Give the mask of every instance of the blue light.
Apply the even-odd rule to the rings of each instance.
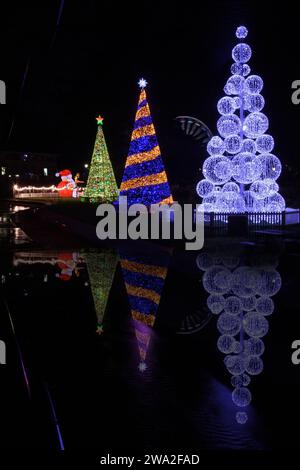
[[[250,46],[242,41],[232,49],[232,56],[235,62],[231,66],[231,75],[228,79],[224,88],[226,95],[219,100],[217,104],[218,111],[221,115],[217,122],[218,137],[214,135],[206,147],[210,157],[203,162],[203,176],[216,187],[214,191],[211,186],[201,183],[197,189],[198,194],[203,198],[203,209],[207,212],[223,212],[227,213],[246,212],[281,212],[285,210],[285,201],[278,192],[279,188],[275,181],[279,178],[282,168],[280,160],[275,155],[271,154],[274,146],[274,140],[272,136],[266,133],[269,127],[268,117],[262,112],[265,104],[265,100],[261,93],[263,86],[263,81],[261,77],[254,74],[250,75],[250,66],[246,63],[250,60],[252,52]],[[236,36],[240,39],[247,37],[248,31],[246,27],[241,26],[236,29]],[[232,182],[239,187],[239,192],[234,185],[223,190],[223,185],[227,185]]]
[[[247,37],[248,33],[248,29],[244,26],[239,26],[236,31],[236,37],[240,39],[243,39]]]

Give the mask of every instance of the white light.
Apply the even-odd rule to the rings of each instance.
[[[144,372],[147,368],[147,366],[145,362],[140,362],[138,367],[139,371]]]
[[[89,165],[86,163],[85,165],[84,163],[84,168],[88,168]]]
[[[142,78],[140,79],[139,79],[138,83],[139,87],[143,89],[144,88],[147,86],[148,82],[143,78]]]

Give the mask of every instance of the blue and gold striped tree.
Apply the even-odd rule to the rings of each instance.
[[[134,128],[132,133],[130,146],[120,190],[120,196],[127,196],[128,205],[136,203],[141,203],[147,206],[154,204],[171,204],[173,201],[167,177],[161,155],[146,95],[145,87],[147,83],[143,78],[139,82],[141,89],[138,106],[135,118]]]
[[[122,250],[120,254],[120,261],[124,280],[129,301],[134,328],[137,340],[140,357],[139,369],[142,371],[147,368],[146,359],[152,332],[158,310],[171,256],[169,252],[165,253],[160,252],[159,255],[134,255],[126,253]]]

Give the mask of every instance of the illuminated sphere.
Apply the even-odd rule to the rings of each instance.
[[[256,309],[258,313],[259,313],[265,316],[268,316],[272,314],[274,310],[274,304],[273,300],[269,297],[260,297],[257,301]]]
[[[248,64],[243,64],[242,67],[242,74],[245,78],[251,71],[251,70]]]
[[[217,314],[221,313],[224,308],[225,303],[225,299],[222,295],[216,294],[212,294],[208,297],[207,302],[208,308],[210,309],[212,313],[217,315]]]
[[[250,94],[259,94],[261,91],[263,87],[263,80],[257,75],[249,75],[245,81],[245,90]]]
[[[198,269],[205,271],[212,267],[215,264],[211,255],[207,253],[201,253],[197,256],[196,261],[196,262]]]
[[[257,313],[253,312],[248,312],[245,316],[243,320],[243,326],[246,333],[250,336],[260,338],[266,335],[269,329],[269,324],[265,317]]]
[[[231,199],[236,199],[237,195],[239,195],[240,191],[240,189],[238,185],[236,183],[232,182],[228,182],[227,184],[226,182],[222,188],[222,193],[225,194],[226,198]]]
[[[237,412],[236,415],[236,420],[238,424],[245,424],[248,420],[248,416],[246,412]]]
[[[225,150],[225,146],[223,140],[218,136],[213,136],[210,140],[207,145],[207,150],[209,154],[213,156],[216,155],[221,155],[223,154]]]
[[[234,114],[226,116],[222,116],[218,119],[217,124],[218,131],[219,133],[222,137],[226,137],[233,134],[238,134],[241,128],[241,122],[239,118],[239,117]]]
[[[281,277],[279,273],[277,271],[273,270],[266,270],[262,269],[259,273],[259,281],[257,287],[257,294],[261,295],[262,296],[272,296],[278,293],[281,287]]]
[[[220,266],[213,266],[205,271],[203,278],[203,285],[205,290],[211,294],[224,294],[228,291],[229,287],[229,283],[227,279],[231,276],[231,272],[227,268]],[[223,276],[223,281],[222,279]]]
[[[228,157],[222,156],[219,160],[215,165],[214,168],[214,172],[217,178],[222,182],[227,181],[231,178],[232,174],[232,166],[231,162]]]
[[[234,336],[239,333],[239,332],[241,328],[241,322],[240,318],[234,315],[229,314],[225,313],[221,313],[218,319],[217,323],[217,327],[221,334],[226,334]]]
[[[235,405],[239,406],[240,407],[245,407],[249,405],[251,401],[252,398],[251,393],[247,388],[243,387],[238,387],[233,390],[232,395],[232,399]]]
[[[235,134],[234,135],[230,135],[225,138],[224,141],[226,151],[231,154],[235,154],[240,152],[242,147],[242,140],[239,135]]]
[[[236,387],[247,386],[250,384],[251,380],[249,376],[247,374],[243,373],[243,374],[231,377],[231,383],[233,387]]]
[[[239,315],[243,311],[241,299],[239,297],[235,296],[230,296],[226,298],[224,309],[225,312],[234,315]]]
[[[246,266],[241,266],[235,270],[232,276],[233,278],[233,282],[237,284],[241,284],[245,287],[250,289],[254,293],[257,287],[257,284],[259,280],[259,273],[257,273],[257,271],[250,267]]]
[[[263,341],[259,338],[251,337],[253,338],[250,338],[244,342],[244,350],[246,354],[246,355],[253,356],[260,356],[264,353],[265,349],[265,347]]]
[[[217,343],[218,350],[225,354],[230,354],[232,351],[233,353],[233,346],[235,342],[235,338],[233,336],[227,335],[223,335],[219,337]]]
[[[237,74],[242,75],[243,67],[243,65],[241,64],[239,64],[235,62],[236,63],[232,64],[230,69],[232,74],[235,75]]]
[[[197,183],[196,190],[197,194],[201,197],[206,197],[212,194],[214,190],[214,186],[213,183],[205,179],[204,179]]]
[[[249,297],[243,298],[241,299],[242,303],[243,310],[247,311],[251,311],[252,310],[256,307],[257,301],[256,297],[254,295]]]
[[[203,166],[203,174],[206,179],[215,184],[221,184],[227,182],[231,178],[232,172],[232,166],[230,161],[227,157],[221,156],[211,156],[204,161]]]
[[[245,364],[244,357],[243,357],[239,355],[229,355],[231,356],[226,356],[224,359],[225,365],[228,371],[233,375],[237,375],[237,376],[241,374],[245,371]]]
[[[232,86],[231,86],[227,84],[226,84],[223,89],[223,91],[224,91],[226,95],[232,95],[234,94]]]
[[[271,196],[272,196],[277,193],[279,189],[279,185],[274,180],[270,179],[265,179],[264,182],[265,183],[267,184],[269,188],[269,192],[268,195]]]
[[[229,115],[233,113],[234,113],[235,109],[236,109],[235,100],[232,98],[227,96],[222,98],[218,101],[217,106],[218,112],[222,115]]]
[[[262,110],[265,104],[265,101],[262,95],[258,94],[256,95],[250,95],[249,98],[247,109],[250,112],[258,112]]]
[[[249,356],[245,363],[246,372],[250,375],[259,375],[263,370],[263,363],[262,359],[258,356]]]
[[[215,275],[214,280],[216,285],[221,289],[226,289],[227,292],[230,289],[232,280],[232,275],[230,271],[226,268],[225,267],[221,267],[221,271],[220,269]]]
[[[281,164],[280,160],[274,155],[269,153],[265,153],[257,156],[255,160],[260,163],[262,169],[261,176],[264,179],[271,179],[275,180],[280,176],[282,167]]]
[[[254,181],[256,182],[252,183],[249,190],[251,195],[255,198],[258,199],[263,199],[268,196],[269,192],[269,186],[263,181]]]
[[[272,151],[274,147],[274,140],[272,136],[267,134],[266,134],[259,136],[256,141],[256,147],[258,152],[261,153],[268,153]]]
[[[271,196],[265,199],[265,210],[268,212],[282,212],[284,211],[286,206],[284,198],[279,194],[276,194],[276,193]]]
[[[246,137],[251,138],[256,138],[265,133],[269,127],[269,123],[268,119],[263,113],[259,112],[253,112],[255,113],[250,113],[245,119],[243,125],[243,130]]]
[[[260,161],[258,161],[254,158],[253,154],[246,152],[241,152],[233,158],[232,162],[233,168],[233,177],[236,181],[240,183],[247,184],[251,183],[259,178],[261,171]]]
[[[242,93],[244,86],[245,78],[238,74],[235,74],[228,78],[226,85],[232,94],[238,95],[238,94]]]
[[[249,45],[244,43],[240,43],[233,48],[232,53],[232,57],[235,62],[240,63],[245,63],[249,61],[251,57],[252,53],[251,49]]]
[[[232,275],[232,292],[236,295],[242,298],[247,298],[253,296],[255,293],[257,280],[255,275],[252,270],[248,267],[238,267]]]
[[[246,38],[248,34],[248,31],[246,27],[244,26],[239,26],[236,31],[236,37],[240,39]]]
[[[245,152],[254,154],[256,151],[256,143],[254,140],[250,139],[244,139],[242,143],[242,152]]]

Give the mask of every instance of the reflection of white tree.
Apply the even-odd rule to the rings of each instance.
[[[203,253],[198,256],[197,261],[198,268],[204,272],[202,280],[204,288],[209,294],[206,303],[213,314],[218,315],[217,328],[221,334],[217,343],[218,349],[225,355],[224,362],[227,369],[231,376],[231,383],[234,388],[232,395],[232,399],[235,405],[241,408],[247,407],[251,401],[251,393],[248,387],[252,376],[259,375],[263,369],[263,363],[262,358],[265,348],[262,338],[266,335],[269,329],[269,323],[266,317],[273,313],[274,305],[272,298],[281,288],[281,277],[276,270],[277,260],[271,258],[267,259],[260,257],[250,266],[244,265],[240,256],[214,255]],[[244,424],[248,418],[246,411],[237,411],[236,418],[239,424]]]

